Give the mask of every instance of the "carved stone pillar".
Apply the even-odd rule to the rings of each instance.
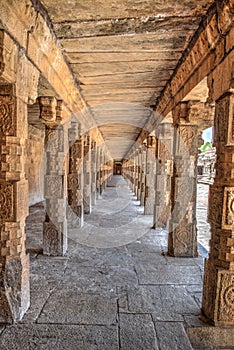
[[[144,145],[143,145],[141,157],[141,164],[142,162],[141,171],[141,181],[140,196],[140,205],[143,206],[144,206],[145,198],[145,193],[146,187],[145,189],[146,173],[146,149]]]
[[[100,195],[100,146],[97,146],[96,163],[96,199],[98,199]]]
[[[92,210],[91,199],[91,140],[89,135],[85,135],[84,142],[84,151],[83,164],[84,182],[83,197],[84,213],[86,214],[90,214]]]
[[[143,177],[142,172],[143,174],[142,163],[142,146],[140,146],[140,149],[138,151],[138,174],[137,191],[137,200],[141,201],[140,200],[141,194],[141,182]]]
[[[174,126],[175,124],[174,134],[173,157],[174,155],[173,174],[171,184],[171,219],[169,224],[168,253],[173,256],[189,257],[193,257],[197,256],[197,241],[196,218],[196,191],[197,169],[197,126],[189,124],[189,109],[186,102],[181,102],[175,109],[173,112]]]
[[[68,206],[67,211],[68,227],[70,228],[81,227],[83,224],[83,140],[80,135],[79,124],[76,122],[72,122],[71,127],[69,130],[69,145],[70,143],[69,152],[69,162],[68,185]]]
[[[30,301],[29,288],[29,258],[25,251],[25,233],[24,231],[25,219],[28,214],[28,183],[25,177],[25,140],[27,137],[27,104],[21,99],[16,97],[16,86],[9,84],[0,84],[0,149],[1,157],[0,180],[0,253],[0,323],[11,323],[16,320],[20,320],[29,306]]]
[[[97,186],[96,182],[97,168],[97,149],[96,142],[94,141],[92,141],[91,150],[91,204],[94,205],[96,204],[96,190]]]
[[[139,170],[139,163],[138,154],[138,150],[136,150],[134,156],[134,192],[137,197],[138,188],[138,184]]]
[[[39,97],[40,111],[40,118],[45,124],[45,142],[46,164],[45,187],[44,186],[46,205],[46,214],[43,231],[43,253],[47,255],[56,256],[60,256],[64,255],[67,249],[67,221],[66,217],[67,197],[67,171],[65,162],[66,155],[68,151],[68,133],[67,126],[61,124],[61,101],[57,101],[54,97]]]
[[[171,204],[170,200],[171,188],[172,164],[172,157],[173,141],[174,129],[171,123],[161,123],[157,129],[156,156],[156,166],[155,189],[155,195],[154,218],[154,223],[153,228],[162,227],[166,227],[170,217],[171,209]]]
[[[202,308],[204,313],[209,320],[216,325],[234,325],[234,131],[234,93],[228,92],[222,95],[216,100],[215,115],[215,127],[214,144],[217,153],[216,170],[216,175],[214,180],[214,184],[210,186],[208,220],[211,226],[211,234],[209,258],[205,264],[205,270],[203,296]],[[219,81],[219,75],[215,78]],[[221,86],[217,84],[218,89]]]
[[[99,182],[99,193],[101,197],[102,194],[104,189],[103,188],[103,150],[100,146],[99,159],[99,170],[98,174]]]
[[[148,136],[147,139],[147,144],[146,161],[146,165],[145,186],[145,193],[144,210],[144,214],[147,215],[153,214],[154,210],[155,194],[155,187],[156,165],[156,161],[155,157],[156,147],[156,140],[155,136]]]

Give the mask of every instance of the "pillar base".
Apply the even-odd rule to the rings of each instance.
[[[204,287],[203,292],[203,296],[202,311],[205,316],[209,321],[212,325],[227,326],[234,326],[234,270],[226,270],[219,268],[214,267],[212,263],[208,260],[206,260],[205,265]]]
[[[62,256],[66,253],[67,247],[67,222],[54,224],[54,223],[50,221],[45,221],[43,227],[43,253],[44,255],[55,256]]]
[[[29,274],[29,256],[27,253],[23,258],[13,259],[5,265],[0,273],[0,324],[11,324],[22,319],[25,313],[28,309],[30,305],[30,297]]]

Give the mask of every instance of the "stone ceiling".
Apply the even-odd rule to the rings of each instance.
[[[52,22],[54,30],[63,48],[71,69],[79,84],[84,99],[91,108],[94,117],[113,158],[122,159],[132,146],[142,128],[150,116],[159,96],[176,67],[178,62],[201,21],[202,17],[213,2],[212,0],[122,0],[41,0]]]

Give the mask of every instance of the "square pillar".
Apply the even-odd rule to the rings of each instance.
[[[155,187],[156,165],[156,157],[155,159],[156,145],[157,141],[155,137],[156,136],[148,136],[147,138],[147,142],[146,163],[145,184],[145,188],[144,209],[144,214],[147,215],[153,214],[154,210],[155,194]]]
[[[83,140],[80,136],[80,128],[78,122],[72,122],[71,127],[69,130],[69,145],[70,143],[69,152],[69,162],[68,185],[68,202],[67,213],[68,227],[71,228],[82,227],[83,223],[83,168]]]
[[[84,135],[84,149],[83,164],[84,182],[83,195],[83,199],[84,213],[86,214],[90,214],[92,210],[91,197],[91,139],[89,135]]]
[[[67,181],[66,156],[68,152],[68,129],[66,125],[61,124],[61,116],[62,102],[57,100],[53,97],[39,97],[40,111],[40,117],[45,126],[45,143],[46,165],[45,186],[44,186],[46,205],[46,215],[43,227],[43,252],[45,255],[58,256],[64,255],[67,249],[67,220],[66,216],[67,198]]]
[[[166,123],[161,123],[157,129],[157,136],[156,159],[156,166],[155,189],[154,222],[153,228],[161,227],[165,228],[168,224],[170,218],[171,212],[171,187],[172,165],[173,140],[174,130],[172,123],[168,122]]]
[[[203,312],[210,322],[216,325],[230,326],[234,326],[234,136],[233,132],[234,120],[234,94],[228,91],[216,100],[215,111],[215,127],[214,144],[217,153],[216,172],[214,183],[210,188],[209,199],[208,218],[211,228],[211,234],[209,258],[205,264],[205,270],[202,308]]]
[[[197,256],[197,240],[196,217],[196,194],[197,172],[197,125],[193,125],[189,124],[189,110],[187,102],[182,102],[173,110],[174,127],[173,162],[173,174],[171,180],[171,218],[169,223],[168,254],[172,256],[183,257],[193,257]]]
[[[94,141],[92,141],[91,148],[91,204],[94,205],[96,204],[96,191],[97,186],[96,181],[97,175],[96,177],[97,171],[97,149],[96,142]]]
[[[0,153],[1,157],[0,178],[0,279],[0,323],[12,323],[21,319],[28,308],[30,303],[29,276],[29,256],[26,252],[25,247],[25,220],[28,214],[28,182],[25,175],[25,143],[27,136],[27,105],[26,101],[16,97],[17,90],[15,85],[0,83]]]

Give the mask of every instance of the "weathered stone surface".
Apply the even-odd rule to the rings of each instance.
[[[116,327],[96,326],[56,325],[41,325],[36,324],[32,325],[20,325],[9,327],[0,338],[0,346],[2,350],[30,350],[33,348],[37,348],[43,350],[51,349],[55,348],[59,350],[69,349],[70,350],[85,350],[89,349],[100,350],[118,350],[117,332]]]
[[[193,348],[197,350],[208,349],[206,350],[215,349],[233,349],[234,339],[234,334],[232,328],[224,327],[211,327],[207,325],[206,327],[202,326],[188,327],[186,330]]]
[[[161,350],[175,349],[178,350],[191,350],[193,349],[187,336],[182,323],[176,322],[169,322],[171,323],[163,322],[156,322],[155,324],[157,336],[158,336],[159,345]]]
[[[140,284],[149,284],[153,285],[168,284],[168,285],[173,284],[179,284],[183,285],[183,284],[188,282],[192,284],[198,284],[198,285],[202,283],[202,281],[199,268],[195,266],[185,266],[165,265],[167,266],[161,265],[152,265],[149,258],[148,262],[143,261],[139,264],[136,265],[136,270],[139,280]]]
[[[117,304],[115,298],[106,298],[108,297],[92,294],[79,294],[74,289],[70,291],[62,289],[54,291],[46,303],[37,321],[39,323],[52,323],[92,325],[116,325]]]
[[[138,349],[151,350],[158,350],[157,340],[153,322],[152,323],[152,318],[148,315],[126,314],[120,314],[119,320],[120,330],[120,340],[121,348],[125,349],[134,350]]]

